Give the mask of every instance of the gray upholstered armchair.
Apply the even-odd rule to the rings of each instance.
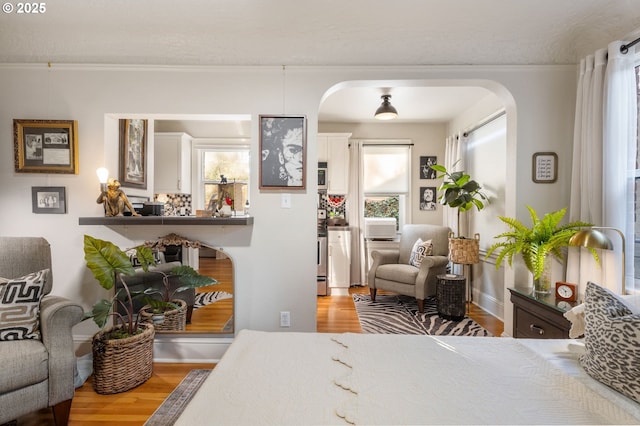
[[[48,295],[52,288],[52,275],[50,271],[45,282],[42,300],[40,304],[40,339],[29,339],[10,341],[0,340],[0,425],[25,414],[44,408],[52,407],[56,425],[67,425],[72,399],[74,395],[74,377],[76,362],[72,332],[72,327],[83,319],[83,310],[81,306],[60,297]],[[26,237],[0,237],[0,277],[12,279],[19,278],[44,269],[51,269],[51,255],[49,243],[44,238]],[[0,325],[4,321],[0,315]]]
[[[424,298],[435,295],[437,275],[445,274],[448,261],[448,236],[451,229],[442,226],[423,224],[412,224],[403,226],[398,250],[374,250],[371,254],[373,263],[368,273],[368,283],[372,301],[375,301],[377,290],[381,289],[401,294],[415,297],[418,304],[419,312],[424,312]],[[410,264],[411,251],[415,243],[420,237],[423,241],[432,240],[433,254],[425,257],[419,268]]]

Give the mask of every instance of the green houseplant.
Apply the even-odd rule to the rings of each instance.
[[[189,289],[218,284],[218,281],[213,278],[201,275],[188,265],[181,265],[171,269],[168,273],[163,271],[146,269],[148,273],[156,273],[161,275],[163,285],[161,289],[150,287],[144,290],[142,298],[146,304],[142,308],[140,312],[143,322],[153,322],[157,331],[181,331],[185,329],[186,323],[186,303],[175,295]],[[173,289],[170,281],[173,277],[177,278],[182,285]]]
[[[93,351],[94,387],[97,393],[108,394],[126,391],[146,381],[152,375],[153,343],[155,329],[152,323],[141,324],[139,312],[134,312],[133,300],[145,296],[144,292],[132,292],[123,277],[132,275],[136,273],[129,256],[113,243],[84,235],[84,249],[86,266],[91,271],[101,287],[111,291],[119,280],[119,289],[111,298],[99,300],[85,316],[85,320],[91,318],[102,329],[93,337],[92,346]],[[184,287],[205,285],[216,281],[207,277],[202,277],[189,267],[180,267],[174,274],[190,276],[186,280]],[[136,256],[144,271],[149,271],[149,266],[156,264],[153,252],[149,247],[135,246]],[[172,302],[165,302],[163,298],[156,303],[157,309],[172,309],[176,305]],[[112,327],[105,328],[111,317],[115,318]],[[168,273],[164,277],[168,280]]]
[[[526,206],[530,214],[532,224],[529,228],[516,219],[499,216],[500,220],[507,224],[510,230],[494,237],[503,240],[493,244],[487,252],[486,257],[490,256],[494,251],[499,250],[496,263],[497,270],[505,259],[511,267],[514,255],[520,254],[527,268],[532,274],[536,291],[542,293],[549,292],[550,279],[544,279],[545,268],[548,264],[548,257],[552,256],[560,260],[564,260],[562,248],[568,246],[570,238],[583,227],[594,226],[589,223],[578,221],[565,224],[560,224],[566,212],[566,208],[546,214],[541,218],[531,206]],[[589,248],[595,260],[600,262],[595,249]]]
[[[436,178],[444,178],[443,182],[438,189],[440,194],[438,198],[441,204],[457,209],[457,228],[459,236],[456,238],[452,232],[449,238],[449,260],[458,264],[473,264],[479,262],[479,234],[475,234],[474,238],[466,238],[460,235],[460,224],[461,214],[475,207],[479,211],[485,207],[485,202],[488,202],[488,198],[481,190],[480,184],[464,171],[449,172],[444,166],[436,164],[430,167],[440,173]],[[453,164],[454,168],[459,161]]]

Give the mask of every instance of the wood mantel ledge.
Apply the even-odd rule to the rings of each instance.
[[[215,226],[238,225],[253,225],[254,220],[253,216],[210,217],[178,216],[122,216],[118,217],[79,217],[79,225],[103,225],[107,226],[118,225],[136,226],[145,225],[211,225]]]

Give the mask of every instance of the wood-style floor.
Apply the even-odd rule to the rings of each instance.
[[[81,388],[77,389],[72,405],[69,426],[141,426],[186,375],[190,370],[200,368],[213,368],[215,364],[154,363],[152,377],[144,384],[128,392],[112,395],[99,395],[93,391],[91,377]],[[361,332],[353,301],[350,296],[335,297],[319,296],[317,311],[317,332]],[[495,336],[501,336],[504,324],[475,305],[471,305],[469,316],[486,328]],[[50,410],[44,409],[18,419],[18,426],[34,426],[53,425],[53,417]],[[368,292],[367,287],[353,287],[350,292]]]

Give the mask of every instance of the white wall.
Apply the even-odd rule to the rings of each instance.
[[[53,246],[54,293],[72,298],[88,307],[101,295],[83,263],[82,234],[109,239],[123,246],[171,232],[175,232],[225,248],[236,263],[236,329],[279,330],[279,311],[291,311],[292,327],[287,331],[314,331],[316,318],[315,249],[317,187],[311,178],[306,191],[293,193],[290,210],[280,208],[280,194],[257,191],[258,130],[255,124],[258,114],[305,114],[308,118],[307,176],[316,175],[316,154],[317,113],[324,93],[365,80],[377,88],[401,85],[479,85],[496,92],[506,106],[508,114],[507,157],[507,214],[524,216],[526,201],[539,208],[541,204],[559,207],[568,204],[569,168],[576,74],[574,66],[324,67],[292,67],[287,69],[286,78],[280,67],[224,67],[200,68],[89,66],[55,65],[50,68],[43,65],[0,65],[0,88],[4,101],[0,106],[0,135],[4,135],[0,160],[0,196],[4,202],[0,219],[0,235],[43,235]],[[100,207],[94,202],[99,192],[94,170],[104,165],[114,171],[113,154],[116,141],[105,137],[105,115],[123,114],[250,114],[254,121],[252,132],[252,194],[251,207],[256,223],[250,227],[149,227],[126,227],[78,226],[78,217],[102,215]],[[14,173],[12,123],[14,119],[74,119],[79,121],[79,175],[33,174]],[[68,213],[64,215],[36,215],[31,212],[31,186],[66,186],[68,199]],[[560,171],[558,184],[533,186],[529,168],[532,153],[541,150],[553,150],[559,153]],[[79,336],[90,333],[85,323],[78,331]]]

